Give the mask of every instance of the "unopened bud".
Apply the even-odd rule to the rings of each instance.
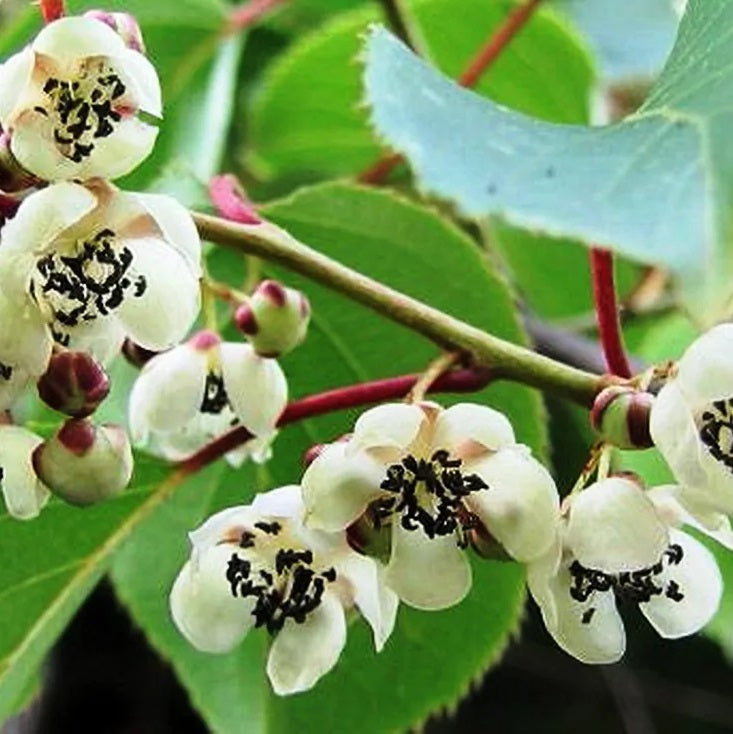
[[[290,351],[304,340],[310,317],[310,306],[306,297],[299,291],[287,288],[276,281],[266,280],[261,283],[252,295],[248,304],[243,304],[236,310],[234,318],[236,325],[247,337],[258,354],[267,357],[275,357]]]
[[[145,47],[141,31],[136,19],[131,15],[127,13],[117,12],[111,12],[100,10],[90,10],[85,13],[84,17],[92,18],[104,23],[114,30],[121,38],[128,48],[141,53],[145,53]]]
[[[599,433],[602,438],[618,448],[633,449],[649,448],[653,445],[649,428],[650,411],[655,397],[650,393],[623,386],[610,386],[601,391],[596,397],[590,415],[591,426]]]
[[[36,448],[33,454],[33,466],[39,479],[55,494],[71,504],[82,506],[91,505],[116,495],[128,485],[132,475],[133,459],[129,441],[125,432],[121,427],[113,425],[95,425],[86,419],[68,419],[53,436]]]
[[[50,407],[71,417],[82,418],[91,415],[106,397],[110,387],[109,379],[103,369],[92,356],[84,352],[63,351],[53,354],[46,371],[37,384],[39,397]]]

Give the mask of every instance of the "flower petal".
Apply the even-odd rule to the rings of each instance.
[[[23,369],[17,367],[11,368],[10,374],[6,377],[7,372],[0,371],[0,411],[8,410],[16,401],[19,398],[26,386],[30,384],[31,379],[29,374]],[[0,366],[9,367],[0,362]]]
[[[169,351],[154,357],[147,363],[133,385],[129,401],[129,411],[131,431],[134,441],[144,443],[150,431],[173,432],[185,426],[198,412],[204,398],[207,367],[207,354],[184,344]]]
[[[114,55],[110,60],[122,78],[128,93],[134,101],[136,107],[151,115],[162,118],[162,107],[160,83],[155,68],[145,55],[137,51],[125,47],[119,54]]]
[[[368,504],[382,494],[380,484],[386,476],[386,467],[373,459],[367,452],[350,453],[346,442],[337,442],[326,447],[305,471],[302,480],[303,495],[306,508],[306,524],[311,527],[329,531],[337,531],[346,528],[366,510]]]
[[[464,473],[476,473],[488,484],[489,488],[468,494],[464,502],[479,518],[489,531],[504,547],[513,558],[524,562],[535,559],[547,551],[555,536],[559,518],[559,500],[555,483],[547,470],[531,456],[527,448],[519,445],[510,445],[483,459],[466,465]]]
[[[50,496],[48,489],[38,479],[32,466],[31,455],[33,450],[43,442],[40,437],[21,427],[4,425],[0,427],[0,483],[8,512],[12,516],[18,519],[31,519],[38,515]]]
[[[676,376],[670,381],[676,383],[687,399],[693,405],[733,397],[733,324],[727,323],[718,325],[700,336],[689,346],[678,363]]]
[[[253,511],[263,516],[286,518],[294,518],[301,521],[305,511],[301,489],[299,485],[288,485],[255,495],[251,505]]]
[[[663,593],[639,604],[641,610],[658,633],[664,638],[678,638],[695,633],[705,625],[717,611],[722,593],[722,578],[715,559],[705,547],[684,532],[672,529],[670,533],[670,542],[680,547],[683,553],[681,561],[677,564],[666,562],[662,573],[655,578],[655,582],[663,587]]]
[[[445,609],[458,603],[467,595],[471,585],[471,569],[463,551],[458,547],[454,534],[429,539],[421,529],[407,531],[397,519],[393,524],[391,557],[385,572],[385,581],[397,594],[402,601],[415,608],[427,610]]]
[[[63,64],[71,63],[84,57],[95,56],[107,56],[120,54],[125,48],[124,43],[118,34],[103,22],[88,17],[72,16],[59,19],[45,26],[36,37],[32,45],[34,52],[46,55]]]
[[[5,298],[0,285],[0,363],[12,369],[19,369],[33,376],[39,376],[45,372],[51,355],[52,347],[52,339],[36,308],[27,298],[21,306]]]
[[[652,502],[635,482],[621,477],[610,477],[592,485],[574,497],[570,506],[569,517],[565,542],[580,563],[587,568],[613,573],[636,570],[650,566],[657,562],[668,545],[667,529],[657,514]]]
[[[392,403],[377,406],[362,413],[355,423],[350,443],[353,451],[379,447],[386,447],[407,448],[416,437],[421,426],[426,419],[424,411],[419,407],[415,405],[401,403]]]
[[[35,59],[32,49],[28,46],[20,52],[8,58],[6,62],[0,65],[0,125],[8,131],[10,116],[22,101],[30,81]]]
[[[375,648],[377,652],[381,651],[394,628],[399,600],[398,596],[384,583],[382,570],[378,563],[372,559],[349,551],[337,565],[337,572],[347,578],[351,584],[354,602],[372,629]]]
[[[119,353],[125,338],[125,332],[119,322],[112,315],[85,322],[81,322],[72,328],[66,328],[56,322],[55,326],[59,332],[68,336],[68,349],[87,352],[103,365],[108,365]]]
[[[252,527],[260,518],[259,513],[254,512],[251,505],[240,505],[226,508],[209,517],[203,524],[189,533],[189,539],[193,547],[192,558],[194,562],[211,548],[226,542],[234,544],[235,549],[242,532]]]
[[[543,576],[542,583],[535,574],[528,577],[530,592],[540,608],[546,628],[561,648],[583,662],[596,664],[615,662],[621,658],[625,649],[625,632],[622,621],[618,613],[613,592],[593,592],[585,602],[576,601],[570,594],[571,579],[568,569],[563,565],[556,574]]]
[[[264,358],[256,354],[249,344],[221,343],[220,348],[222,374],[226,391],[232,408],[243,425],[256,436],[271,433],[287,402],[287,383],[281,368],[275,360]]]
[[[196,274],[200,274],[201,250],[201,244],[196,227],[188,210],[170,196],[155,194],[130,194],[137,202],[153,219],[160,230],[163,238],[173,247],[187,258],[192,269]]]
[[[459,403],[447,409],[439,415],[436,421],[433,442],[435,449],[444,449],[453,455],[461,456],[472,442],[482,447],[494,451],[514,443],[515,437],[511,424],[504,414],[487,406],[470,403]]]
[[[267,673],[274,691],[277,695],[287,695],[311,689],[323,675],[331,670],[338,660],[346,641],[346,626],[344,610],[337,597],[328,591],[323,595],[320,606],[307,615],[304,622],[299,624],[289,618],[282,629],[275,638],[270,649],[267,664]]]
[[[256,601],[253,597],[241,598],[233,596],[226,574],[228,562],[237,547],[226,544],[210,548],[201,555],[197,563],[187,562],[177,577],[170,595],[171,614],[176,625],[189,642],[199,650],[212,653],[226,653],[240,643],[255,622],[252,612]]]
[[[200,303],[199,284],[184,258],[162,241],[154,238],[124,240],[125,246],[131,251],[133,258],[130,274],[131,278],[143,277],[146,289],[139,295],[128,293],[115,312],[131,338],[145,348],[157,351],[171,347],[183,338],[191,326],[198,312]]]

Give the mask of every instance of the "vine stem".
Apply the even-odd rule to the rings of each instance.
[[[592,280],[593,297],[600,340],[602,347],[608,371],[614,375],[624,378],[630,378],[632,374],[623,343],[619,320],[613,270],[613,256],[610,250],[597,247],[591,247],[589,255]]]
[[[245,225],[198,213],[193,213],[201,238],[244,253],[257,255],[299,273],[368,307],[389,319],[425,336],[446,351],[465,352],[473,366],[491,368],[493,377],[509,379],[551,392],[589,407],[600,388],[615,380],[578,369],[536,353],[526,348],[501,339],[391,288],[343,265],[308,247],[269,221],[259,225]]]
[[[64,2],[63,0],[39,0],[39,7],[44,23],[49,23],[63,17],[65,13]]]
[[[402,399],[419,381],[422,375],[411,374],[362,383],[334,389],[302,398],[292,402],[285,408],[277,423],[278,428],[309,418],[344,409],[358,407],[390,400]],[[179,469],[188,474],[194,473],[238,447],[253,437],[246,428],[239,426],[211,442],[194,454],[178,464]],[[488,370],[468,369],[457,369],[442,374],[428,386],[426,392],[474,392],[483,388],[490,382],[491,376]]]
[[[508,13],[501,25],[494,31],[485,43],[473,56],[456,79],[457,84],[469,88],[474,86],[486,70],[498,57],[516,35],[530,19],[542,0],[527,0]],[[383,156],[357,176],[357,181],[373,185],[380,184],[403,159],[402,155],[395,153],[390,153]]]

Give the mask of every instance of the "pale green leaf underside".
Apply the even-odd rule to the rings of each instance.
[[[522,226],[602,244],[632,258],[669,267],[682,277],[690,300],[704,298],[707,315],[722,308],[731,290],[732,257],[726,256],[730,231],[729,199],[733,192],[733,160],[728,142],[733,113],[733,68],[730,64],[729,43],[733,28],[733,5],[722,0],[691,1],[671,58],[643,109],[620,124],[601,128],[551,124],[508,110],[455,85],[410,53],[401,43],[379,27],[368,36],[365,54],[365,88],[375,130],[392,146],[406,155],[423,189],[451,199],[469,216],[500,215]]]

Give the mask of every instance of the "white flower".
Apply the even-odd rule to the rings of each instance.
[[[348,527],[366,512],[377,526],[391,526],[391,554],[384,578],[404,602],[421,609],[441,609],[460,602],[470,588],[471,570],[462,548],[466,543],[466,531],[480,523],[517,559],[525,562],[544,553],[553,540],[558,516],[558,499],[555,485],[547,471],[530,455],[527,448],[516,443],[511,425],[503,414],[482,405],[459,404],[445,410],[431,402],[418,405],[390,404],[373,408],[359,417],[350,440],[329,445],[310,465],[303,478],[304,498],[308,512],[306,521],[311,527],[333,531]]]
[[[721,577],[714,558],[701,544],[685,533],[667,525],[668,516],[654,505],[652,493],[646,493],[631,479],[612,477],[596,483],[569,499],[555,545],[540,559],[528,565],[528,582],[531,593],[541,610],[546,627],[561,648],[585,663],[610,663],[619,660],[625,649],[625,630],[616,603],[636,604],[661,637],[677,638],[693,634],[708,622],[717,609],[722,591]]]
[[[267,673],[275,692],[282,695],[308,690],[336,664],[346,640],[346,611],[355,605],[371,626],[377,651],[381,650],[394,626],[398,600],[394,593],[382,584],[377,563],[350,550],[343,533],[329,534],[307,530],[302,524],[303,506],[299,486],[287,486],[257,496],[250,505],[229,508],[213,516],[189,536],[194,550],[174,583],[170,599],[172,616],[181,633],[199,650],[220,654],[235,648],[253,627],[265,627],[274,637],[268,654]]]
[[[269,458],[269,445],[274,435],[275,424],[285,406],[287,398],[287,384],[284,374],[276,361],[258,356],[249,344],[223,342],[214,332],[204,331],[197,334],[184,344],[153,358],[144,366],[131,391],[129,409],[131,431],[136,444],[147,447],[153,452],[172,460],[181,460],[236,425],[242,425],[257,438],[227,457],[237,465],[248,456],[260,461]]]
[[[42,443],[42,438],[21,427],[3,424],[0,428],[0,484],[8,513],[18,519],[31,519],[38,515],[50,496],[50,492],[37,477],[32,465],[31,456],[35,448]]]
[[[0,236],[0,362],[36,375],[44,372],[53,343],[90,353],[103,363],[119,350],[125,335],[148,349],[161,350],[174,345],[187,333],[199,309],[200,241],[189,213],[173,199],[161,195],[125,193],[99,180],[87,184],[57,183],[26,198],[14,218],[5,224]]]
[[[712,329],[697,339],[686,351],[677,364],[675,372],[659,392],[651,410],[650,429],[653,441],[669,465],[688,500],[697,507],[733,515],[733,324],[723,324]]]
[[[26,169],[40,178],[51,181],[100,177],[113,179],[128,173],[146,158],[152,150],[157,133],[156,128],[138,119],[139,111],[161,117],[160,85],[155,70],[143,54],[128,48],[118,34],[103,22],[89,17],[66,17],[47,25],[30,45],[0,66],[0,125],[10,136],[11,152]]]

